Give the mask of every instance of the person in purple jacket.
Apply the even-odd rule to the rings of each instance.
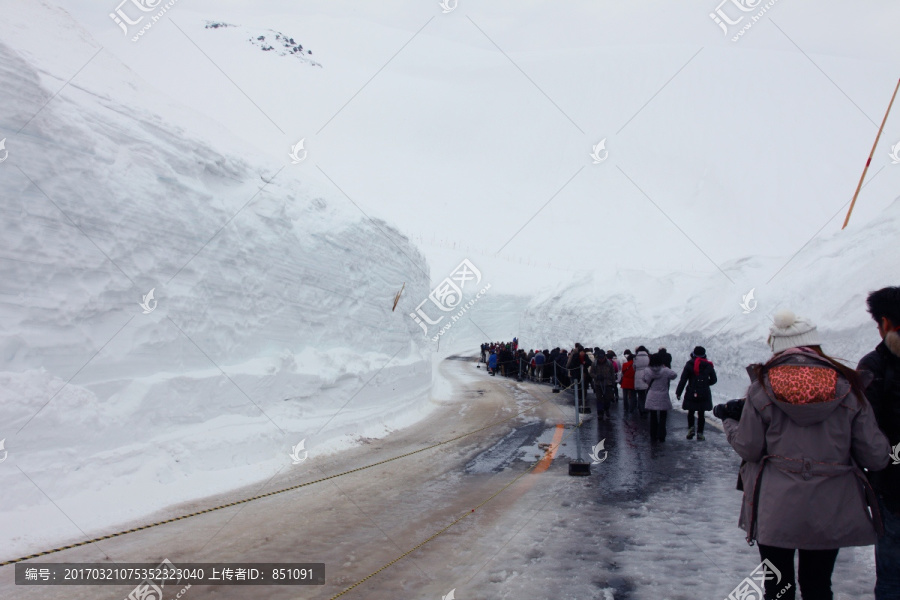
[[[815,324],[788,311],[776,314],[768,342],[774,354],[766,363],[748,366],[751,382],[738,419],[722,418],[728,441],[744,461],[740,469],[744,495],[738,525],[745,530],[748,543],[758,542],[760,558],[769,561],[781,574],[780,582],[773,578],[766,582],[766,599],[795,600],[794,555],[799,552],[797,579],[803,599],[831,599],[831,575],[840,547],[873,545],[882,526],[877,500],[861,468],[877,471],[888,466],[890,447],[864,394],[865,382],[859,373],[823,353]]]

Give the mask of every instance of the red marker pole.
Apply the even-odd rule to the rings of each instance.
[[[893,103],[898,91],[900,88],[900,79],[895,89],[883,120],[876,136],[876,138],[869,156],[860,179],[847,214],[841,230],[846,228],[856,201],[859,194],[876,148]]]

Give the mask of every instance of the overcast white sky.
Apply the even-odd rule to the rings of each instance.
[[[435,281],[468,256],[502,292],[529,292],[585,269],[603,274],[615,268],[714,271],[726,261],[746,256],[790,256],[821,230],[824,236],[838,230],[900,71],[894,24],[900,22],[900,6],[887,0],[856,5],[851,13],[839,2],[778,2],[735,43],[708,16],[717,7],[714,1],[620,3],[511,1],[485,3],[460,0],[455,10],[444,15],[437,1],[335,2],[181,0],[137,43],[130,42],[107,16],[116,6],[100,7],[94,2],[62,2],[97,40],[159,90],[212,120],[193,127],[225,127],[247,142],[246,152],[267,157],[273,173],[285,164],[329,185],[336,200],[354,203],[369,216],[385,219],[418,242],[431,263]],[[900,137],[899,108],[886,127],[853,219],[870,219],[899,195],[900,169],[887,154]],[[323,69],[261,51],[245,41],[270,29],[282,32],[312,50]],[[309,154],[304,164],[292,165],[286,153],[302,137]],[[604,138],[610,155],[603,163],[593,165],[590,148]],[[203,30],[206,18],[241,26],[234,30]],[[734,19],[743,14],[729,2],[721,8]]]

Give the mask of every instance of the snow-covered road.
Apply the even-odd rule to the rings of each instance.
[[[341,597],[348,598],[444,598],[452,589],[457,599],[667,599],[724,598],[759,562],[755,548],[748,547],[735,524],[740,494],[734,490],[738,460],[719,431],[708,426],[706,442],[684,440],[685,418],[677,411],[670,416],[670,435],[664,445],[650,447],[646,421],[621,415],[621,403],[613,405],[614,420],[599,425],[591,418],[581,429],[584,456],[598,439],[604,439],[609,458],[594,468],[591,477],[569,477],[567,464],[576,451],[572,395],[551,395],[550,388],[487,375],[471,361],[447,360],[440,366],[455,392],[419,425],[340,454],[311,460],[259,487],[180,507],[187,512],[342,472],[413,451],[511,417],[509,421],[439,447],[369,469],[257,501],[46,557],[47,562],[197,562],[325,562],[327,584],[320,587],[286,587],[192,586],[183,599],[293,598],[330,598],[383,567],[463,516],[455,525]],[[868,598],[874,577],[871,548],[841,551],[834,579],[837,599]],[[0,597],[20,599],[121,599],[130,591],[124,587],[13,587],[11,572],[1,578]],[[552,441],[555,434],[562,444],[554,460],[526,473],[541,454],[538,444]]]

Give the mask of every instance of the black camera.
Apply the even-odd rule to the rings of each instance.
[[[735,399],[727,401],[726,403],[714,406],[713,411],[714,416],[722,420],[729,419],[739,420],[744,407],[745,399]]]

